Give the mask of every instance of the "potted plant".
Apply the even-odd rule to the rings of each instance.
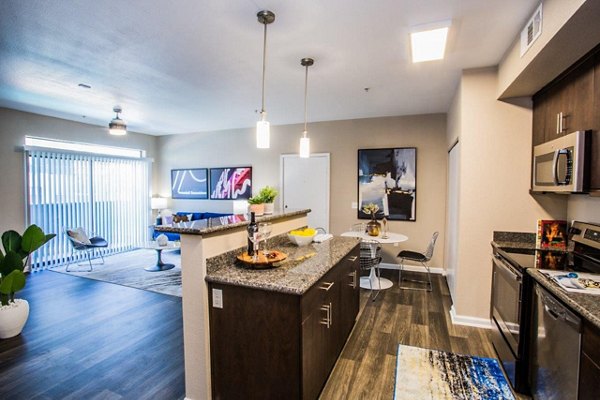
[[[263,198],[259,195],[255,195],[257,196],[250,197],[248,200],[249,206],[249,212],[254,212],[256,216],[260,216],[264,214],[264,210],[265,206]]]
[[[56,236],[55,234],[46,234],[36,225],[30,225],[21,236],[18,232],[11,230],[4,232],[1,236],[4,252],[0,249],[0,339],[8,338],[19,335],[29,315],[29,303],[23,299],[15,299],[15,293],[24,288],[26,281],[23,271],[31,254],[47,242]]]
[[[380,232],[381,228],[380,223],[376,219],[376,215],[379,211],[379,207],[373,203],[369,203],[362,208],[363,213],[368,214],[366,215],[371,215],[371,221],[367,225],[367,233],[371,236],[378,236]]]
[[[274,210],[274,198],[278,195],[278,191],[274,188],[270,186],[266,186],[261,189],[258,196],[262,198],[265,204],[264,209],[264,214],[273,214]]]

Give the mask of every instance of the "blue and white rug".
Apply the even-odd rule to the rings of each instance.
[[[394,394],[394,400],[433,399],[459,399],[480,400],[498,399],[515,400],[510,388],[496,359],[462,355],[458,354],[403,345],[399,345],[397,354],[396,375]]]

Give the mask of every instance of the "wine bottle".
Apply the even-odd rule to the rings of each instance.
[[[258,231],[258,225],[256,224],[255,217],[255,213],[251,211],[251,219],[250,223],[247,228],[248,236],[248,250],[247,252],[249,256],[253,256],[254,254],[254,244],[250,239],[250,237],[255,237],[255,236]]]

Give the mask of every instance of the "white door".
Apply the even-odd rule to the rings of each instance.
[[[457,143],[450,151],[448,157],[448,179],[447,210],[446,227],[445,260],[447,280],[452,299],[456,299],[455,286],[457,270],[458,246],[459,210],[458,206],[459,202],[460,176],[459,164],[460,154],[460,143]]]
[[[282,209],[305,209],[309,207],[312,211],[307,215],[309,227],[322,227],[329,233],[329,198],[330,176],[330,156],[327,152],[323,154],[311,154],[310,158],[301,158],[297,155],[281,155],[281,165]]]

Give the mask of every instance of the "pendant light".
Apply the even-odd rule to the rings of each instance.
[[[303,134],[300,140],[300,149],[299,156],[302,158],[310,158],[310,139],[307,135],[307,93],[308,71],[308,67],[314,65],[314,59],[310,58],[302,58],[301,61],[301,65],[305,67],[305,79],[304,102],[304,129]]]
[[[126,135],[127,131],[127,127],[126,122],[119,118],[119,114],[122,110],[120,106],[115,106],[112,110],[116,113],[116,117],[112,119],[109,125],[109,133],[112,135],[119,136]]]
[[[265,80],[266,62],[267,40],[267,25],[272,23],[275,19],[275,15],[272,11],[264,10],[257,13],[258,22],[264,25],[263,54],[262,85],[262,103],[260,115],[261,115],[261,119],[257,121],[256,132],[257,148],[270,148],[270,123],[266,120],[265,99]]]

